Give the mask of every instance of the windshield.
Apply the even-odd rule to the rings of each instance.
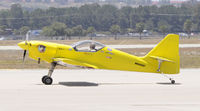
[[[95,52],[105,47],[106,46],[98,42],[90,40],[84,40],[86,41],[82,41],[72,44],[71,46],[77,51],[94,52]]]

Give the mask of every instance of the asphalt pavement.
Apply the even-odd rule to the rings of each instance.
[[[168,75],[176,80],[176,84],[170,84],[169,80],[163,76],[159,74],[144,73],[136,72],[117,71],[105,70],[88,70],[84,69],[80,70],[56,70],[53,74],[53,78],[54,80],[53,85],[43,85],[41,82],[41,77],[46,74],[47,74],[48,70],[43,69],[27,70],[18,70],[0,69],[0,111],[70,111],[200,111],[200,69],[182,69],[180,74],[176,75]]]

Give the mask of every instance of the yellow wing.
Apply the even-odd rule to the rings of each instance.
[[[98,67],[94,65],[83,62],[80,62],[75,60],[64,58],[54,58],[53,61],[54,61],[61,65],[66,66],[70,66],[68,67],[75,66],[82,66],[84,68],[91,68],[98,69]]]

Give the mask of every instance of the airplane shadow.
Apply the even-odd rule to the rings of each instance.
[[[159,82],[155,84],[166,85],[181,85],[181,83],[178,83],[172,84],[169,82]]]
[[[102,85],[118,85],[116,86],[121,85],[138,85],[143,84],[144,86],[144,84],[148,85],[149,84],[150,85],[151,84],[166,85],[181,85],[181,83],[178,83],[172,84],[169,82],[165,82],[151,83],[98,83],[88,82],[82,81],[84,82],[80,81],[81,82],[77,81],[79,82],[74,81],[76,82],[72,81],[74,82],[60,82],[57,84],[51,84],[54,85],[61,85],[71,87],[96,87]],[[36,84],[39,85],[45,85],[43,84]]]
[[[151,83],[100,83],[86,82],[59,82],[58,85],[62,85],[72,87],[89,87],[93,86],[108,85],[118,85],[116,86],[123,85],[129,85],[144,84],[153,84]]]
[[[60,82],[57,84],[61,85],[75,87],[86,87],[99,86],[99,84],[90,82]]]

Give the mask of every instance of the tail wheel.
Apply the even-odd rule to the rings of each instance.
[[[174,84],[175,84],[175,80],[171,80],[171,83]]]

